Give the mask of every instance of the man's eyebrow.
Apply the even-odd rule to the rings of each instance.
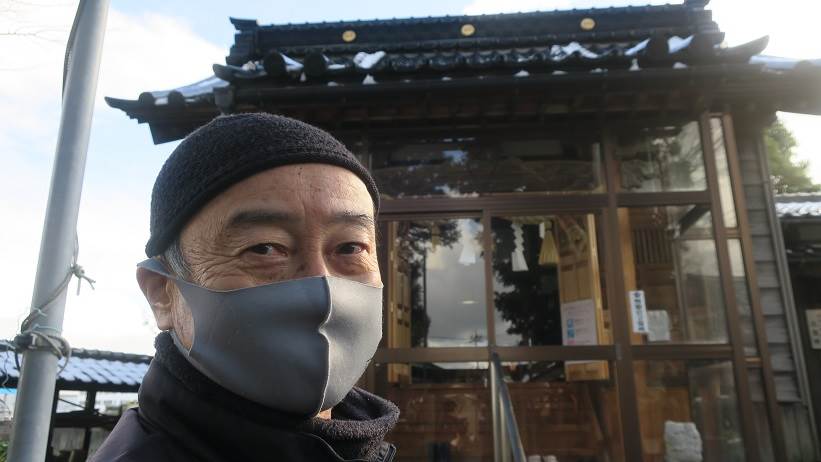
[[[359,213],[352,211],[346,211],[334,214],[330,220],[330,223],[347,223],[357,225],[367,229],[375,229],[375,222],[373,217],[366,213]]]
[[[280,225],[284,223],[293,221],[297,218],[293,214],[269,210],[244,210],[233,214],[227,221],[224,229],[240,229],[256,225]]]

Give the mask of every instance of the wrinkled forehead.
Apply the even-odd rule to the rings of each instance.
[[[374,204],[366,185],[358,176],[346,169],[332,165],[311,163],[287,165],[266,170],[232,185],[209,202],[194,216],[185,229],[204,227],[212,234],[222,231],[226,227],[250,226],[256,223],[266,223],[279,222],[293,225],[304,223],[324,224],[330,222],[338,222],[347,217],[352,224],[368,224],[370,229],[374,228]]]

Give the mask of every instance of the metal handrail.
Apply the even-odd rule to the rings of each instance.
[[[504,380],[504,375],[500,359],[497,353],[493,351],[490,364],[494,442],[494,462],[526,462],[526,458],[510,396],[507,384]]]

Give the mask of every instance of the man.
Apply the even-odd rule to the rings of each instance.
[[[390,462],[396,449],[382,440],[397,422],[398,410],[393,404],[354,386],[372,357],[381,337],[382,284],[376,257],[375,222],[380,197],[373,179],[351,152],[324,131],[291,119],[265,114],[244,114],[219,117],[188,136],[167,159],[154,185],[151,204],[151,235],[145,250],[150,258],[137,267],[137,281],[152,309],[161,334],[156,338],[156,354],[139,390],[139,408],[127,411],[94,457],[93,461],[341,461],[346,460]]]

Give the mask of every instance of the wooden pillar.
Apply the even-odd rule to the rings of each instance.
[[[53,400],[49,430],[47,442],[47,449],[46,460],[51,459],[52,447],[52,442],[55,424],[57,408],[59,399],[59,394],[60,390],[58,386],[55,386],[54,396]]]
[[[556,216],[559,237],[558,241],[559,253],[558,271],[560,302],[563,304],[571,302],[588,300],[592,302],[595,314],[597,344],[608,344],[612,342],[610,332],[605,329],[602,295],[601,291],[598,248],[595,219],[593,213],[579,216]],[[568,381],[605,380],[609,379],[609,368],[607,360],[565,363],[565,374]]]
[[[96,397],[96,390],[90,390],[86,392],[85,410],[89,415],[93,415],[95,411]],[[90,447],[91,429],[90,425],[85,428],[83,443],[83,452],[87,457]]]

